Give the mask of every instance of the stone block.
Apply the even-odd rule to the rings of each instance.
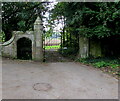
[[[101,43],[99,40],[92,40],[91,38],[90,43],[90,56],[97,58],[98,57],[102,57]]]
[[[87,58],[89,55],[89,39],[85,37],[81,36],[79,36],[79,58]]]

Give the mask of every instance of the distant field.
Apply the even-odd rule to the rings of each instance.
[[[60,38],[54,38],[50,39],[46,39],[44,43],[45,46],[43,47],[47,50],[52,49],[59,49],[60,48],[60,44],[61,42]]]
[[[51,46],[45,46],[46,51],[47,50],[52,49],[59,49],[60,47],[60,45],[55,45]]]
[[[55,45],[59,45],[61,43],[61,39],[59,38],[53,38],[51,39],[45,39],[44,45],[45,44],[47,46],[49,46],[52,45],[50,46]]]

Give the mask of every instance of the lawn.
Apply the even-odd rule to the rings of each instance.
[[[54,45],[50,46],[45,46],[46,51],[47,50],[52,49],[59,49],[60,47],[60,45]]]

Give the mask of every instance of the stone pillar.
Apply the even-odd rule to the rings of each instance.
[[[41,17],[38,17],[35,22],[34,25],[34,38],[35,36],[34,44],[35,42],[34,49],[34,55],[33,60],[37,61],[41,61],[42,63],[43,59],[43,42],[42,42],[43,28],[42,22],[40,18]]]
[[[78,58],[87,58],[89,55],[89,39],[85,37],[79,35],[79,53]]]

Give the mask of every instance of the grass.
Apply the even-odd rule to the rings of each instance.
[[[52,49],[59,49],[60,47],[60,45],[55,45],[51,46],[45,46],[46,51],[47,50]]]
[[[79,62],[83,63],[89,65],[87,64],[94,66],[96,68],[98,68],[113,75],[113,76],[117,76],[120,77],[120,72],[119,74],[120,66],[120,58],[88,58],[86,59],[78,59]]]

